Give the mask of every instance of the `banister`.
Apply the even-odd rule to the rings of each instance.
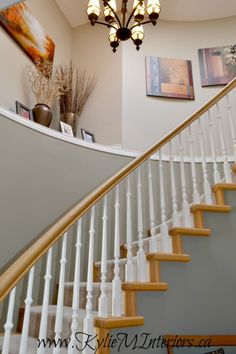
[[[165,145],[182,131],[199,118],[234,88],[236,87],[236,78],[235,78],[212,98],[177,127],[170,132],[141,155],[135,159],[130,163],[105,182],[75,206],[68,212],[36,241],[0,276],[0,302],[2,302],[9,293],[39,259],[51,248],[70,227],[111,190],[131,173],[135,170],[156,152]]]

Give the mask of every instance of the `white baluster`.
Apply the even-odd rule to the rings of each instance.
[[[10,340],[11,336],[11,332],[14,325],[13,324],[13,317],[15,298],[16,288],[15,288],[11,291],[10,295],[6,322],[4,326],[5,331],[3,343],[2,354],[9,354]]]
[[[82,245],[81,241],[82,229],[82,219],[80,218],[78,222],[77,231],[77,238],[75,247],[76,247],[75,265],[74,278],[73,296],[72,305],[72,314],[71,335],[71,340],[69,344],[68,353],[69,354],[73,354],[77,351],[75,351],[76,346],[75,341],[76,343],[76,334],[78,331],[79,326],[78,322],[79,316],[80,292],[80,275],[81,253],[81,249]]]
[[[172,216],[172,225],[173,227],[177,227],[180,226],[180,220],[178,210],[177,198],[176,187],[176,181],[174,163],[174,159],[172,147],[172,141],[170,141],[169,144],[170,165],[171,186],[172,202],[172,207],[173,211]]]
[[[94,335],[93,318],[92,314],[93,302],[93,274],[94,252],[94,247],[95,225],[95,206],[93,206],[91,212],[91,217],[89,235],[90,235],[89,246],[88,261],[87,282],[87,293],[86,314],[83,323],[83,332],[90,335]],[[93,353],[95,351],[92,351],[87,345],[84,350],[85,354]],[[83,340],[87,341],[87,335]],[[89,344],[93,347],[93,342]]]
[[[126,274],[126,280],[127,282],[131,282],[135,281],[135,272],[133,260],[132,247],[132,221],[131,202],[131,185],[130,176],[128,176],[127,181],[127,227],[126,231],[127,235],[127,255]]]
[[[225,144],[225,140],[223,131],[222,120],[222,116],[220,110],[219,103],[216,104],[217,113],[218,127],[221,145],[222,153],[224,161],[224,172],[226,183],[232,183],[232,179],[230,167],[227,156],[227,153]]]
[[[67,260],[66,256],[67,246],[67,232],[66,232],[63,237],[62,246],[61,258],[60,263],[60,268],[59,285],[57,301],[56,315],[55,326],[55,338],[56,344],[61,338],[62,329],[63,323],[63,316],[64,296],[64,290],[65,276],[65,272]],[[59,345],[57,345],[57,347],[53,349],[53,354],[59,353],[60,351]]]
[[[49,300],[50,292],[50,283],[52,276],[51,272],[52,260],[52,247],[48,252],[47,256],[47,260],[46,271],[44,278],[45,280],[44,291],[42,308],[40,325],[39,336],[39,340],[43,340],[42,339],[46,340],[47,338],[47,333],[48,313]],[[42,345],[38,348],[37,353],[41,354],[45,353],[45,349],[43,345]]]
[[[181,179],[182,199],[182,203],[183,221],[183,225],[186,227],[192,227],[190,210],[189,204],[187,198],[186,180],[185,173],[184,157],[183,152],[184,152],[182,140],[182,136],[183,135],[179,134],[179,141],[180,161],[180,165]]]
[[[117,317],[121,316],[122,312],[122,293],[121,289],[120,270],[120,259],[119,261],[120,255],[120,204],[119,189],[119,185],[117,185],[116,188],[116,192],[115,213],[115,225],[114,246],[114,278],[112,282],[112,316],[117,316]]]
[[[217,164],[217,158],[215,145],[215,141],[213,131],[213,124],[210,110],[208,110],[208,123],[210,139],[211,153],[213,160],[213,174],[214,184],[216,184],[220,182],[220,175]]]
[[[103,224],[102,245],[102,249],[101,270],[101,284],[100,291],[101,289],[101,294],[99,298],[99,305],[98,307],[99,317],[107,317],[108,315],[108,299],[106,291],[107,268],[107,255],[108,223],[108,213],[107,211],[108,207],[107,203],[108,205],[107,194],[104,198],[103,213]]]
[[[189,140],[191,157],[191,169],[192,175],[193,193],[193,203],[196,204],[200,204],[200,195],[198,189],[197,179],[195,162],[194,145],[194,141],[192,135],[191,126],[189,126],[188,129]]]
[[[154,200],[153,183],[152,170],[151,163],[151,159],[149,159],[148,162],[148,180],[149,200],[149,205],[150,225],[150,231],[151,237],[149,243],[150,251],[153,252],[158,252],[158,246],[157,241],[154,236],[155,236],[155,219]]]
[[[25,309],[23,325],[21,339],[20,345],[19,354],[23,354],[27,353],[28,336],[29,331],[30,317],[31,306],[33,301],[32,296],[33,289],[34,273],[35,267],[33,267],[30,271],[29,276],[27,294],[27,296],[25,300]]]
[[[232,139],[233,146],[234,158],[234,163],[236,163],[236,134],[235,125],[233,120],[232,111],[232,107],[230,101],[229,94],[226,95],[227,102],[228,118],[229,116],[230,127]]]
[[[203,185],[205,201],[206,204],[212,204],[211,186],[208,180],[207,166],[206,159],[205,147],[203,135],[203,132],[200,119],[199,118],[198,123],[199,134],[200,140],[201,157],[203,176]]]
[[[138,246],[139,248],[137,254],[137,277],[138,281],[143,282],[147,281],[147,277],[146,264],[147,264],[146,260],[146,256],[143,247],[143,211],[142,206],[143,208],[142,201],[142,188],[141,175],[141,171],[139,167],[137,173],[138,177],[137,190],[137,201],[138,221]]]
[[[160,176],[159,174],[160,182],[160,196],[161,216],[161,225],[160,230],[161,228],[162,246],[162,251],[168,253],[172,251],[171,248],[170,238],[168,230],[166,212],[165,190],[164,183],[164,179],[163,166],[161,150],[159,152],[159,170]]]

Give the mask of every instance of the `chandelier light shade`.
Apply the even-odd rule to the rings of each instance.
[[[110,28],[109,39],[110,45],[115,53],[119,45],[120,41],[125,41],[131,38],[137,50],[139,50],[144,38],[144,32],[143,25],[150,23],[156,25],[161,10],[160,1],[158,0],[133,0],[133,7],[129,14],[128,7],[128,0],[121,0],[122,3],[120,11],[117,11],[116,0],[89,0],[87,8],[87,15],[92,25],[98,24],[106,26]],[[100,2],[102,3],[103,10],[102,12]],[[103,17],[101,20],[102,15],[103,13]]]

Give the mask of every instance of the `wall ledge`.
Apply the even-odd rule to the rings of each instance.
[[[0,115],[7,119],[14,121],[16,123],[24,126],[40,133],[65,142],[85,148],[110,154],[122,156],[135,158],[140,156],[141,152],[135,151],[125,150],[121,148],[110,147],[100,144],[87,142],[79,138],[75,137],[70,137],[63,134],[62,133],[39,124],[32,121],[27,120],[23,118],[17,114],[5,108],[0,106]],[[163,161],[170,161],[169,156],[163,154]],[[191,162],[191,158],[189,156],[185,156],[184,159],[185,162]],[[158,157],[156,153],[152,156],[152,160],[159,160],[159,155]],[[196,164],[201,162],[201,158],[196,156],[195,160]],[[206,157],[206,162],[213,162],[213,159],[210,157]],[[219,162],[224,162],[224,157],[218,157],[217,160]],[[234,162],[233,156],[228,157],[229,162]],[[178,156],[174,157],[174,161],[179,162],[180,160]]]

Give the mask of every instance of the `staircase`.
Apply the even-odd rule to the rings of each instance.
[[[164,299],[168,297],[167,293],[178,289],[170,290],[163,274],[164,267],[168,265],[173,273],[191,266],[191,247],[189,254],[185,251],[187,239],[203,240],[201,246],[214,236],[206,221],[206,215],[214,215],[227,223],[227,216],[232,210],[232,206],[225,202],[225,193],[236,191],[235,175],[236,169],[236,143],[235,114],[230,103],[235,95],[236,78],[214,97],[173,131],[101,186],[72,209],[24,252],[0,277],[0,301],[5,304],[9,295],[4,334],[0,338],[0,354],[51,353],[67,353],[72,354],[78,352],[77,345],[86,354],[94,353],[93,347],[103,340],[103,345],[95,351],[100,354],[107,354],[112,351],[107,343],[113,330],[144,325],[145,315],[140,317],[137,305],[137,294],[154,292]],[[76,240],[73,259],[68,258],[69,230],[76,224]],[[74,280],[66,282],[67,266],[74,265]],[[36,287],[39,291],[44,279],[44,289],[38,303],[34,301]],[[54,256],[60,249],[60,257],[55,269],[60,273],[57,279],[53,266]],[[82,336],[79,332],[88,333],[91,337],[97,333],[97,338],[86,345],[86,335]],[[37,283],[38,276],[37,267],[45,261],[44,274],[40,273],[40,284]],[[95,245],[101,245],[101,256],[95,260]],[[89,233],[84,232],[83,224],[88,217],[90,221]],[[82,269],[82,258],[87,262],[86,270]],[[200,253],[198,260],[194,259],[194,266],[201,263]],[[47,346],[38,346],[39,340],[44,340]],[[109,252],[109,243],[113,246],[114,252]],[[19,288],[22,280],[28,286]],[[53,299],[53,290],[57,286],[56,295]],[[156,181],[154,170],[158,171]],[[110,207],[114,198],[114,208]]]

